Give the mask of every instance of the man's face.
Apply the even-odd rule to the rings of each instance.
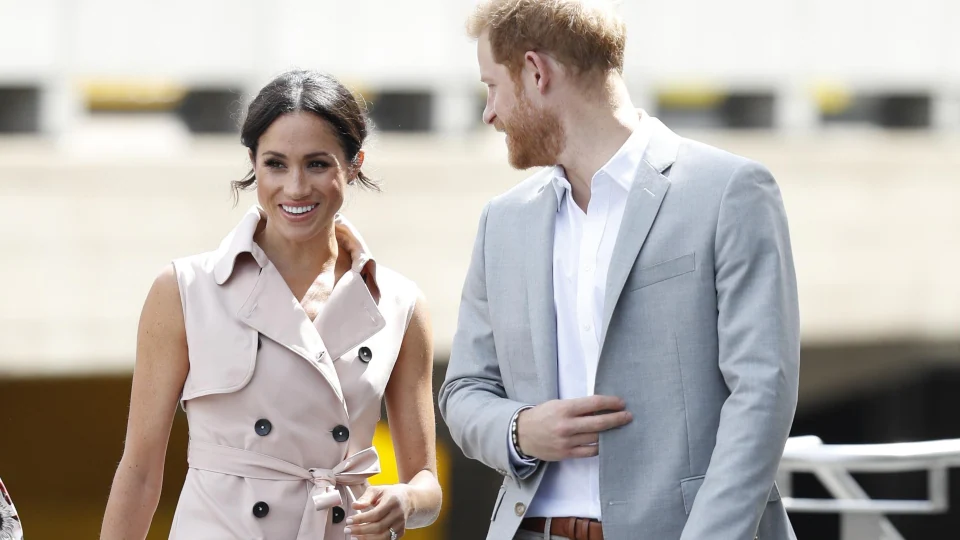
[[[564,138],[563,127],[557,114],[544,106],[529,67],[525,66],[515,78],[508,67],[495,61],[487,32],[483,32],[478,41],[478,60],[482,82],[487,86],[488,94],[482,121],[506,134],[510,165],[518,169],[555,165],[563,148]],[[529,76],[531,83],[528,88],[523,82],[525,76]]]

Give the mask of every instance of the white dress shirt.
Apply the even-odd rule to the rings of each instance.
[[[637,175],[651,134],[649,118],[643,115],[639,126],[617,152],[592,178],[590,202],[585,213],[574,201],[570,184],[562,167],[555,167],[553,182],[559,202],[555,228],[553,263],[554,299],[557,318],[558,392],[560,400],[593,395],[598,363],[602,320],[608,270],[626,206],[626,199]],[[566,460],[550,464],[526,515],[530,517],[576,517],[601,519],[599,484],[599,457]],[[535,462],[521,460],[510,443],[510,453],[516,464],[527,465]]]

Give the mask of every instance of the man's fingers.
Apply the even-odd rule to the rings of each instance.
[[[567,400],[567,407],[572,416],[582,416],[594,414],[599,412],[614,411],[622,411],[625,407],[625,403],[621,398],[614,396],[607,396],[597,395]]]
[[[577,434],[597,433],[626,425],[632,421],[632,414],[628,411],[621,411],[619,412],[607,413],[589,416],[584,416],[572,420],[573,432]]]
[[[597,456],[599,452],[599,445],[585,445],[575,447],[569,450],[568,455],[569,458],[584,458]]]
[[[599,441],[599,437],[598,433],[584,433],[571,436],[567,440],[567,447],[570,448],[587,445],[596,445]]]

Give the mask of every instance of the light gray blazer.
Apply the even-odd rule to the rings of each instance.
[[[630,425],[600,434],[600,491],[605,538],[609,540],[784,540],[796,538],[773,481],[796,410],[800,348],[797,288],[786,217],[778,186],[769,172],[760,164],[675,135],[655,118],[654,134],[631,192],[608,274],[596,393],[623,397],[634,418]],[[519,407],[558,398],[556,321],[552,281],[552,255],[557,197],[550,184],[550,171],[545,169],[489,203],[483,211],[462,298],[457,329],[445,382],[440,391],[440,410],[456,442],[468,457],[480,460],[506,477],[493,507],[488,540],[512,539],[549,463],[515,471],[508,458],[507,437],[510,420]]]

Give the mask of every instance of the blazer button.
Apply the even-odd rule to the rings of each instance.
[[[265,419],[259,419],[255,424],[255,432],[261,436],[265,436],[269,434],[272,430],[272,424],[269,420]]]
[[[370,348],[364,346],[359,349],[359,356],[360,360],[364,363],[369,363],[372,359],[372,352]]]
[[[335,525],[341,522],[345,519],[345,513],[344,509],[338,506],[332,508],[332,521]]]
[[[332,434],[335,441],[341,443],[346,442],[349,438],[349,430],[345,426],[339,425],[332,430]]]
[[[523,516],[526,510],[526,507],[524,503],[520,502],[518,502],[515,506],[515,514],[518,516]]]
[[[269,505],[266,503],[261,501],[256,503],[253,507],[253,515],[257,518],[263,518],[267,516],[269,512]]]

